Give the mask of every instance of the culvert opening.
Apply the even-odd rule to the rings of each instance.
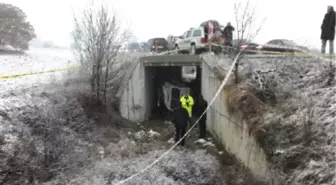
[[[198,110],[198,98],[201,92],[201,70],[200,66],[184,66],[186,67],[178,66],[145,66],[146,89],[146,93],[148,106],[148,116],[149,120],[158,119],[167,119],[170,115],[172,108],[174,108],[174,100],[179,100],[181,96],[184,92],[189,93],[193,98],[195,103],[193,107],[193,116],[196,116],[195,112]]]

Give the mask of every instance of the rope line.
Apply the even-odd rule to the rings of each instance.
[[[140,171],[134,174],[123,180],[122,180],[115,184],[115,185],[119,185],[124,183],[132,179],[133,179],[146,171],[157,163],[164,157],[169,153],[185,138],[198,123],[200,120],[208,110],[212,104],[213,104],[217,97],[220,93],[227,82],[231,74],[240,55],[243,50],[241,50],[237,55],[224,79],[221,84],[214,96],[212,100],[210,102],[207,107],[196,121],[190,128],[183,136],[180,140],[175,143],[175,144],[159,157],[154,161],[146,167],[144,168]]]

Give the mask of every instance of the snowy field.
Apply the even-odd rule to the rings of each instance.
[[[66,74],[63,72],[59,72],[55,73],[51,73],[13,78],[0,79],[0,114],[0,119],[1,123],[0,128],[0,132],[8,141],[16,137],[15,134],[11,134],[17,130],[17,125],[15,126],[5,118],[14,114],[16,110],[18,110],[28,105],[41,107],[46,102],[43,98],[36,96],[37,91],[41,92],[41,88],[50,87],[50,85],[57,81],[62,81],[66,78]],[[67,66],[69,61],[73,63],[73,56],[69,50],[59,49],[41,49],[33,48],[24,54],[20,54],[16,55],[12,54],[8,55],[4,54],[0,54],[0,62],[1,66],[0,71],[0,76],[42,71],[43,70],[58,68]],[[11,144],[10,141],[8,147]]]
[[[20,55],[0,55],[0,62],[1,66],[0,71],[0,76],[14,74],[23,73],[36,72],[40,71],[66,67],[69,65],[75,65],[73,55],[70,50],[64,49],[54,49],[36,48],[32,48],[24,54]]]

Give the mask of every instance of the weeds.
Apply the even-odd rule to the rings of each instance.
[[[284,61],[270,61],[266,64],[262,64],[258,61],[246,61],[241,70],[242,79],[246,79],[239,85],[246,91],[239,91],[250,93],[256,98],[264,103],[266,108],[257,114],[245,110],[246,106],[243,102],[230,100],[234,97],[229,97],[230,102],[241,111],[245,114],[252,116],[248,119],[257,118],[260,126],[258,130],[257,139],[267,155],[272,166],[280,171],[281,174],[285,176],[282,181],[283,184],[328,184],[336,182],[336,178],[330,171],[335,168],[334,150],[335,144],[334,124],[336,112],[334,107],[336,90],[335,86],[330,86],[334,81],[334,71],[332,67],[313,59],[305,59],[289,58]]]

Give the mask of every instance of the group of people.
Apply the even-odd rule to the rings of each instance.
[[[178,144],[184,147],[185,143],[185,136],[183,139],[183,137],[186,133],[188,126],[192,124],[192,117],[193,111],[194,101],[193,97],[188,94],[183,94],[180,99],[179,102],[176,102],[175,107],[172,112],[173,113],[173,117],[172,121],[175,127],[175,142],[182,141]],[[206,114],[204,114],[202,118],[200,120],[198,124],[199,124],[199,138],[203,140],[206,136]],[[198,99],[198,104],[196,112],[198,116],[201,116],[208,106],[202,95],[200,95]]]
[[[336,27],[335,21],[336,17],[335,16],[335,12],[333,6],[328,6],[327,11],[327,12],[324,17],[321,27],[321,38],[322,42],[321,53],[324,54],[325,54],[326,50],[326,44],[328,40],[329,42],[329,52],[332,56],[334,53],[334,47],[335,29],[335,25]]]

